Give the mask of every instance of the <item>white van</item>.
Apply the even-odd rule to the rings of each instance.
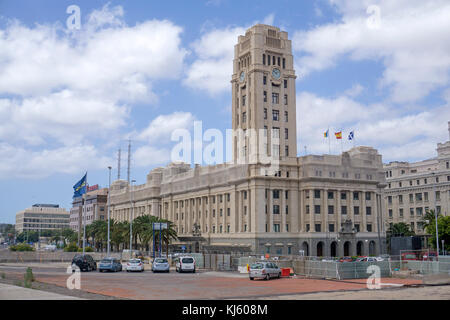
[[[181,256],[176,258],[176,271],[179,272],[189,271],[195,273],[196,271],[195,265],[195,261],[193,257],[189,256]]]

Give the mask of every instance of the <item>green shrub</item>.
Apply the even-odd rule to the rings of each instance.
[[[34,251],[35,249],[31,246],[29,244],[23,243],[19,243],[19,244],[11,246],[10,247],[9,249],[12,251]]]
[[[75,252],[79,251],[79,250],[78,246],[74,243],[72,243],[70,244],[64,248],[64,252]]]
[[[93,252],[94,250],[90,247],[85,247],[85,252]],[[78,252],[83,252],[83,248],[81,246],[79,249],[78,247]]]
[[[32,282],[36,280],[35,279],[31,268],[29,267],[28,267],[24,276],[24,286],[27,288],[31,288],[32,286]]]

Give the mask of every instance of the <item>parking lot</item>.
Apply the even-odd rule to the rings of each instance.
[[[248,275],[235,272],[214,272],[201,270],[196,273],[177,273],[173,270],[169,273],[154,273],[147,270],[141,273],[128,273],[124,271],[115,273],[85,272],[81,273],[81,290],[98,294],[130,299],[242,299],[280,297],[298,294],[321,292],[352,291],[366,290],[366,283],[364,279],[345,281],[318,279],[308,279],[296,277],[284,278],[279,279],[250,281]],[[66,287],[66,280],[71,275],[66,273],[69,264],[59,263],[33,264],[5,263],[0,265],[0,272],[4,272],[8,277],[14,275],[22,278],[27,266],[31,266],[37,281]],[[382,283],[410,285],[421,284],[420,280],[387,278],[389,279],[382,279]]]

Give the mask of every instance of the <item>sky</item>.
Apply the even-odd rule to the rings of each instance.
[[[274,25],[287,32],[292,42],[296,75],[296,98],[298,155],[329,153],[329,143],[322,135],[328,128],[332,138],[335,132],[343,130],[343,140],[330,139],[332,155],[359,145],[375,147],[383,157],[383,161],[415,161],[436,157],[436,143],[448,140],[447,122],[450,118],[450,2],[446,0],[364,0],[360,1],[322,0],[236,1],[232,0],[164,1],[0,0],[0,222],[15,223],[15,213],[37,203],[54,203],[70,209],[74,185],[87,171],[89,185],[109,186],[109,165],[113,180],[117,179],[117,150],[122,149],[121,177],[126,179],[127,145],[131,138],[131,179],[143,185],[151,168],[168,165],[175,142],[171,139],[174,129],[185,129],[193,133],[194,121],[201,121],[203,130],[217,129],[224,133],[231,127],[231,87],[232,61],[238,36],[257,23]],[[355,141],[347,141],[349,131],[354,131]],[[77,6],[79,13],[69,9],[73,5]]]

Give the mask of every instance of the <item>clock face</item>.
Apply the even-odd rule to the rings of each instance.
[[[240,75],[240,81],[243,82],[245,78],[245,73],[243,70]]]
[[[281,73],[279,69],[275,68],[272,71],[272,75],[275,79],[279,79],[281,75]]]

